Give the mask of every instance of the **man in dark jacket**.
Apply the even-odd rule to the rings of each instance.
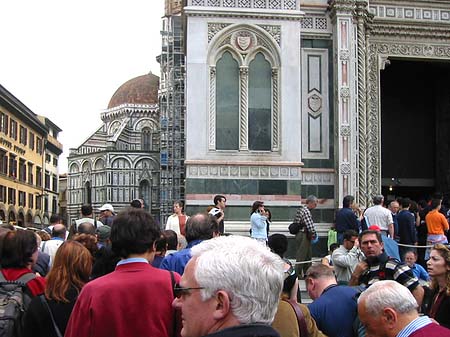
[[[343,239],[344,233],[348,230],[353,230],[359,233],[360,221],[353,211],[351,207],[354,201],[354,197],[350,195],[346,195],[343,200],[343,208],[337,211],[336,216],[336,230],[338,234],[337,239],[339,244],[343,244]]]

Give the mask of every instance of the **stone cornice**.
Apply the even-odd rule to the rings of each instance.
[[[450,31],[448,27],[441,27],[434,25],[415,25],[413,24],[407,25],[399,23],[373,23],[371,27],[372,28],[371,35],[374,36],[390,36],[401,38],[412,38],[416,39],[419,38],[434,39],[432,40],[441,39],[450,40]]]
[[[300,8],[300,0],[235,0],[187,0],[187,6],[192,7],[200,7],[221,8],[232,9],[236,8],[240,8],[256,10],[260,9],[281,10],[296,10]]]
[[[104,122],[111,121],[114,119],[128,117],[130,114],[142,112],[146,113],[150,113],[151,116],[156,116],[159,112],[158,108],[158,104],[122,104],[122,105],[109,109],[103,110],[101,113],[101,120]]]

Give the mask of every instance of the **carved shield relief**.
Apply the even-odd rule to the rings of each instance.
[[[309,113],[312,117],[317,118],[321,113],[322,103],[322,99],[319,95],[315,94],[314,94],[308,98],[308,101]]]
[[[231,44],[243,54],[245,54],[251,51],[257,44],[257,40],[256,35],[249,31],[245,30],[241,30],[232,34],[231,39]]]

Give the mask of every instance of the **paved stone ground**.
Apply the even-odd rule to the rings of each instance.
[[[299,280],[299,286],[301,294],[301,303],[306,304],[306,305],[312,302],[312,301],[308,294],[306,290],[306,285],[304,280]]]

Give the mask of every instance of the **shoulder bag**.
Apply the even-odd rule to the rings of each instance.
[[[287,298],[281,300],[288,302],[291,306],[296,314],[300,337],[308,337],[308,332],[305,318],[301,309],[297,302]]]
[[[57,325],[50,307],[45,297],[45,295],[40,295],[39,297],[41,301],[41,302],[47,309],[49,314],[57,337],[63,337],[63,336]]]

